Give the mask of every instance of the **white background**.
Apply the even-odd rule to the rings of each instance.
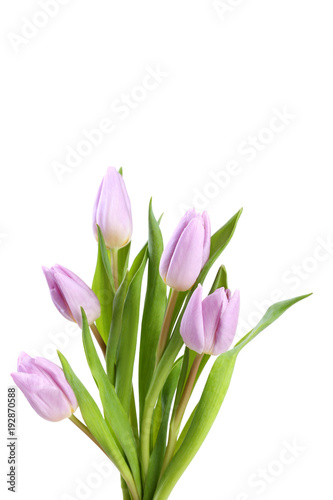
[[[62,263],[91,284],[96,259],[96,243],[91,232],[91,213],[96,191],[107,166],[123,167],[134,216],[133,249],[138,251],[146,239],[148,201],[152,195],[156,215],[165,212],[162,225],[166,241],[186,206],[208,209],[215,231],[241,207],[245,209],[233,240],[220,260],[229,270],[229,287],[241,290],[241,320],[239,333],[244,333],[274,299],[315,292],[309,299],[296,305],[240,354],[226,401],[204,445],[174,490],[172,499],[257,500],[330,498],[332,494],[332,268],[333,264],[332,191],[332,6],[330,1],[288,0],[225,0],[217,9],[212,0],[154,1],[63,1],[52,18],[42,13],[41,2],[21,0],[1,3],[1,129],[0,242],[2,359],[1,366],[1,486],[6,493],[6,392],[20,351],[47,356],[55,361],[54,350],[58,346],[90,389],[94,386],[85,364],[79,332],[61,317],[52,304],[40,266]],[[38,418],[20,392],[18,396],[18,500],[120,499],[119,479],[114,469],[105,477],[92,475],[105,459],[67,420],[55,425]],[[114,122],[114,129],[63,175],[55,174],[55,161],[64,164],[69,147],[76,148],[86,132],[97,128],[105,118]],[[119,100],[126,99],[129,94],[132,108],[119,108]],[[287,123],[271,119],[278,113],[288,114]],[[146,76],[153,70],[164,73],[158,81]],[[232,175],[226,174],[229,161],[238,162]],[[214,173],[224,179],[223,185],[211,184]],[[94,487],[76,492],[79,480]],[[259,149],[245,150],[254,137]],[[283,451],[296,445],[294,456]],[[276,125],[282,130],[270,132],[267,127]],[[141,83],[154,87],[145,91]]]

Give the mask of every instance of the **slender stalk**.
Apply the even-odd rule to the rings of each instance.
[[[103,452],[104,453],[108,456],[100,445],[94,437],[86,426],[73,414],[68,418],[76,425],[76,426],[94,442]]]
[[[96,325],[94,323],[90,325],[90,327],[101,349],[105,358],[106,355],[106,346],[98,330]]]
[[[119,285],[118,280],[118,250],[116,249],[112,249],[110,250],[111,256],[111,265],[113,278],[114,282],[115,290],[117,290]]]
[[[123,496],[123,500],[131,500],[131,498],[126,482],[122,476],[120,476],[121,478],[121,485]]]
[[[139,441],[138,426],[137,412],[134,394],[134,389],[132,385],[132,393],[131,397],[130,410],[129,417],[134,436],[138,444]]]
[[[164,460],[160,476],[160,478],[173,457],[178,435],[181,423],[194,386],[195,381],[201,361],[204,355],[203,353],[201,354],[197,354],[193,362],[187,381],[180,400],[173,416],[170,423],[168,443]]]
[[[173,289],[170,297],[164,318],[163,322],[157,350],[156,361],[156,366],[161,358],[167,343],[169,336],[169,332],[173,313],[178,295],[178,291]]]

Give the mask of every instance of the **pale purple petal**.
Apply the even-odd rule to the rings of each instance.
[[[230,299],[226,308],[221,317],[216,334],[215,345],[213,351],[213,355],[218,355],[222,353],[227,351],[231,345],[235,337],[239,314],[240,304],[240,295],[238,290],[236,290]]]
[[[17,363],[17,370],[20,372],[30,373],[34,373],[35,366],[35,362],[34,358],[30,357],[29,355],[22,351],[19,355]]]
[[[193,293],[190,299],[183,316],[180,327],[180,333],[186,345],[191,349],[200,354],[202,353],[205,341],[204,336],[204,331],[202,311],[202,288],[200,283],[197,288]]]
[[[202,267],[205,265],[209,258],[210,253],[211,237],[211,226],[209,217],[207,212],[205,210],[202,215],[202,217],[204,228],[204,237],[203,250],[203,254]]]
[[[97,224],[97,211],[100,199],[102,188],[104,181],[104,177],[99,187],[96,198],[94,203],[93,210],[93,223],[92,221],[93,227],[93,232],[96,239],[98,242],[98,235]]]
[[[168,285],[176,290],[183,291],[190,289],[195,282],[202,268],[202,252],[204,236],[204,230],[200,219],[196,218],[193,218],[184,230],[180,237],[170,262],[166,278],[166,282]]]
[[[65,267],[58,264],[56,264],[50,269],[55,273],[61,273],[67,276],[72,279],[72,280],[83,288],[89,288],[83,280],[81,279],[74,273]]]
[[[202,303],[202,311],[204,328],[204,332],[205,344],[203,349],[205,353],[212,354],[214,346],[216,333],[219,323],[222,311],[223,303],[226,302],[226,297],[224,289],[220,288],[215,291],[204,299]]]
[[[43,271],[49,287],[51,298],[54,304],[60,313],[68,320],[73,321],[73,317],[66,301],[54,277],[54,273],[52,269],[53,268],[49,269],[45,267],[42,267]]]
[[[53,383],[61,390],[68,399],[69,403],[73,410],[73,412],[77,409],[78,405],[75,395],[64,374],[63,370],[59,366],[52,362],[46,359],[38,356],[35,360],[35,365],[39,368],[52,379]]]
[[[75,320],[80,327],[82,327],[81,307],[83,308],[86,314],[89,326],[91,324],[100,316],[101,312],[100,304],[95,294],[87,285],[81,286],[76,283],[68,276],[60,272],[56,272],[54,275],[56,281],[68,305]]]
[[[123,178],[114,167],[109,167],[103,181],[97,196],[96,207],[94,206],[95,222],[100,226],[107,248],[120,248],[126,245],[130,241],[132,234],[132,220],[131,207],[125,184]]]
[[[22,391],[30,404],[37,413],[43,418],[50,421],[59,421],[72,415],[72,410],[67,398],[59,389],[46,383],[40,375],[24,373],[20,372],[11,374],[13,379],[16,384]]]
[[[171,237],[162,254],[160,262],[159,271],[161,276],[165,280],[167,275],[168,269],[174,252],[180,237],[189,222],[192,218],[196,217],[195,209],[191,209],[186,212],[179,222]]]

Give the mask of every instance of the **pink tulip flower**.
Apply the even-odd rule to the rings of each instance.
[[[81,306],[84,309],[90,326],[101,315],[101,309],[99,301],[95,294],[79,277],[69,270],[64,267],[59,265],[55,265],[50,269],[43,267],[43,271],[49,287],[52,301],[60,313],[67,319],[75,322],[82,328]]]
[[[232,296],[230,289],[220,288],[202,300],[202,287],[200,283],[194,292],[187,306],[182,319],[180,329],[181,336],[188,347],[200,354],[203,353],[214,355],[218,355],[228,350],[232,343],[235,335],[238,321],[240,304],[240,297],[238,289]]]
[[[110,249],[118,249],[124,246],[131,240],[132,234],[132,219],[131,206],[124,181],[122,175],[113,167],[109,167],[106,174],[103,179],[99,188],[93,210],[93,229],[95,237],[98,242],[98,233],[96,223],[100,228],[105,241],[106,247]]]
[[[201,215],[193,209],[186,212],[180,221],[162,254],[159,270],[162,277],[166,284],[175,290],[180,291],[185,291],[191,288],[195,282],[201,270],[209,258],[211,233],[210,222],[207,212],[205,212]]]
[[[14,381],[23,393],[34,410],[44,419],[55,422],[62,420],[69,417],[74,413],[78,406],[76,398],[72,389],[66,379],[63,371],[60,367],[48,360],[40,357],[33,358],[22,352],[18,359],[17,372],[11,374]]]

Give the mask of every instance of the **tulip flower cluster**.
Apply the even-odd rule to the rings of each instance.
[[[240,307],[240,292],[228,289],[226,268],[221,265],[204,299],[204,283],[213,265],[231,240],[241,214],[241,210],[212,235],[209,214],[189,210],[179,222],[165,248],[159,222],[155,217],[150,202],[148,216],[148,239],[129,267],[132,232],[131,204],[121,171],[109,166],[99,188],[93,210],[93,233],[98,243],[97,262],[91,288],[70,270],[58,264],[43,270],[53,303],[58,311],[68,320],[77,323],[82,330],[82,340],[87,363],[98,388],[100,401],[96,403],[63,354],[59,353],[61,367],[43,358],[34,359],[22,352],[19,356],[17,370],[12,376],[32,407],[42,418],[54,422],[68,418],[105,453],[119,470],[124,500],[165,500],[202,444],[214,421],[228,389],[238,353],[253,339],[291,306],[307,296],[298,297],[272,305],[257,325],[234,346]],[[204,389],[188,422],[184,422],[185,411],[197,380],[202,376],[207,377]],[[142,317],[140,304],[145,267],[148,271]],[[138,389],[133,385],[135,359],[138,350]],[[204,369],[211,356],[216,357],[211,370],[206,374]],[[82,418],[73,415],[78,407]]]

